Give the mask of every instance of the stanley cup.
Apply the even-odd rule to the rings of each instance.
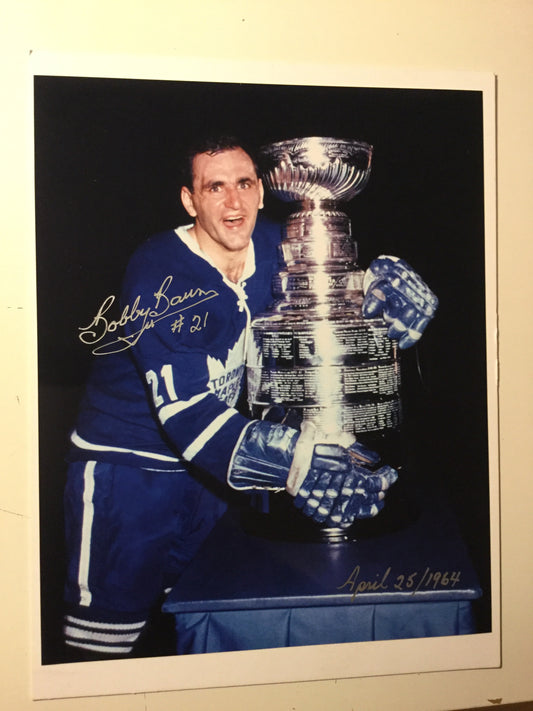
[[[259,418],[267,407],[276,404],[297,412],[303,420],[312,420],[319,432],[331,440],[340,432],[351,433],[368,446],[375,446],[383,455],[379,442],[398,430],[400,419],[400,372],[396,343],[387,338],[387,327],[382,319],[364,319],[362,313],[364,272],[357,265],[357,245],[352,237],[350,219],[339,208],[339,203],[350,200],[364,188],[370,176],[372,147],[362,142],[320,137],[310,137],[277,142],[262,149],[260,156],[263,182],[273,194],[294,207],[286,221],[285,237],[280,247],[280,269],[274,280],[275,301],[270,309],[254,319],[248,353],[247,375],[249,404],[253,415]]]

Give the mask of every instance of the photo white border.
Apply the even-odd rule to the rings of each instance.
[[[38,480],[32,483],[33,513],[32,601],[33,699],[43,699],[232,686],[488,668],[501,666],[500,555],[498,412],[498,363],[496,219],[496,129],[495,76],[487,73],[422,71],[417,69],[377,68],[327,65],[221,61],[196,58],[181,59],[160,57],[45,53],[33,51],[30,56],[30,114],[33,118],[33,79],[35,75],[186,81],[233,82],[239,83],[386,88],[470,90],[483,92],[485,211],[485,260],[487,331],[487,372],[492,608],[492,632],[482,634],[409,640],[398,640],[183,656],[50,665],[42,665],[40,659],[39,528]],[[38,444],[36,440],[31,455],[31,472],[38,473]],[[38,432],[36,401],[32,410],[31,432]],[[29,340],[36,346],[36,330]],[[36,328],[36,317],[31,324]],[[32,381],[36,379],[34,367]]]

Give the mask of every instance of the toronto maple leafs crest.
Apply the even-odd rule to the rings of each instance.
[[[236,405],[240,392],[242,378],[244,371],[245,349],[245,337],[246,331],[244,328],[239,338],[231,349],[229,349],[225,364],[220,359],[207,355],[207,363],[209,374],[209,380],[208,387],[217,397],[231,407]]]

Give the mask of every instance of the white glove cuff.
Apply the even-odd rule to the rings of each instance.
[[[309,471],[314,451],[314,445],[316,434],[316,426],[310,421],[304,420],[301,425],[301,433],[297,441],[292,462],[289,471],[286,484],[286,490],[290,495],[295,496],[298,492]]]

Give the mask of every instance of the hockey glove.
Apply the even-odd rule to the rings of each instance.
[[[379,456],[356,442],[347,447],[338,444],[314,444],[314,428],[307,423],[302,423],[302,433],[283,425],[262,421],[253,421],[246,429],[236,448],[229,468],[228,483],[235,489],[257,489],[286,490],[295,497],[294,503],[307,516],[324,526],[347,528],[358,518],[374,517],[383,507],[385,492],[397,479],[397,471],[385,465],[375,472],[370,469],[379,461]]]
[[[421,278],[405,261],[396,257],[382,255],[373,261],[365,274],[363,287],[365,295],[363,306],[363,315],[367,318],[383,317],[385,322],[389,324],[388,335],[391,339],[398,339],[399,349],[409,348],[419,340],[424,330],[434,315],[438,305],[438,299]]]

